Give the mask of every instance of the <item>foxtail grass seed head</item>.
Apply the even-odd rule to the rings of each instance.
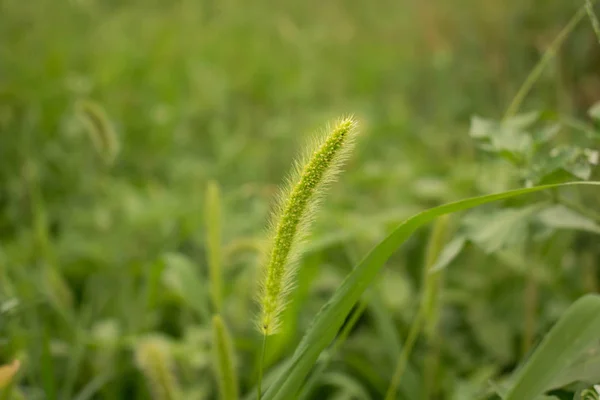
[[[85,127],[95,149],[105,163],[109,165],[113,163],[117,156],[119,151],[119,141],[117,135],[104,110],[100,105],[89,101],[82,101],[77,104],[77,114],[81,122]]]
[[[317,138],[301,162],[297,163],[285,189],[280,194],[270,225],[271,236],[263,264],[263,273],[259,298],[259,302],[261,309],[258,324],[259,330],[266,336],[276,333],[279,327],[281,314],[285,307],[288,294],[294,283],[296,263],[302,242],[305,238],[317,207],[328,186],[335,179],[352,150],[356,135],[356,122],[351,116],[339,120],[321,137]]]
[[[142,339],[136,344],[135,355],[137,365],[144,374],[148,383],[153,400],[176,400],[181,399],[181,389],[174,373],[174,361],[167,341],[160,337],[149,337]]]

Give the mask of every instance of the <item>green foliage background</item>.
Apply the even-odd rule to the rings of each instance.
[[[355,263],[397,223],[419,210],[453,200],[522,186],[525,168],[485,152],[468,135],[473,113],[497,121],[552,39],[583,3],[533,0],[321,1],[200,1],[0,0],[0,365],[18,357],[23,362],[17,387],[26,399],[146,399],[156,395],[139,354],[149,339],[162,343],[164,362],[186,399],[217,399],[218,385],[213,366],[205,197],[208,181],[215,180],[221,188],[221,255],[224,289],[221,313],[233,337],[240,393],[253,396],[261,339],[254,329],[257,254],[273,194],[310,133],[340,114],[355,113],[364,132],[345,174],[333,188],[319,216],[281,334],[269,344],[266,362],[271,375],[293,350],[316,313]],[[453,229],[469,241],[445,275],[441,293],[439,369],[434,399],[495,398],[492,381],[502,382],[571,303],[585,292],[598,291],[598,221],[593,211],[572,216],[543,196],[479,210],[453,220]],[[380,279],[365,298],[365,310],[306,399],[382,398],[418,307],[427,231],[422,229],[390,261]],[[522,111],[539,110],[543,122],[565,121],[551,143],[597,148],[599,134],[587,110],[600,99],[600,46],[588,21],[581,22],[528,96]],[[103,108],[118,148],[93,140],[77,109],[81,101],[91,101]],[[429,342],[423,337],[416,345],[406,379],[421,382]],[[569,189],[559,194],[592,211],[599,199],[594,189]],[[580,379],[589,384],[600,382],[598,370],[587,366],[590,375],[561,382],[560,388]],[[557,395],[575,393],[580,387],[569,386]],[[532,160],[534,173],[544,160]]]

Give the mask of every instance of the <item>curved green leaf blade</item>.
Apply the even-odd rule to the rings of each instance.
[[[535,398],[551,388],[554,382],[581,354],[585,350],[597,342],[600,329],[600,295],[586,295],[571,305],[534,352],[531,357],[518,372],[510,390],[504,400],[518,400]]]
[[[328,303],[323,306],[297,348],[288,366],[271,386],[262,399],[266,400],[285,400],[293,398],[321,352],[331,343],[352,308],[366,289],[373,281],[385,263],[398,248],[416,229],[442,215],[457,212],[495,201],[567,185],[600,185],[600,182],[572,182],[569,183],[546,185],[509,191],[467,199],[439,206],[417,214],[405,221],[373,249],[359,265],[350,273],[342,284],[336,291]]]

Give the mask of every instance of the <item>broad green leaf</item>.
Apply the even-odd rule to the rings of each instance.
[[[532,112],[523,113],[510,118],[507,118],[502,121],[504,125],[513,129],[522,131],[529,128],[540,119],[540,111],[530,111]]]
[[[496,128],[494,121],[487,120],[476,115],[471,118],[470,132],[469,130],[470,136],[476,139],[488,138]]]
[[[481,147],[487,151],[498,153],[511,162],[516,163],[532,150],[533,142],[531,135],[526,130],[538,120],[539,114],[534,112],[517,116],[500,122],[486,120],[476,116],[472,118],[471,123],[470,135],[481,142]]]
[[[547,185],[521,189],[467,199],[439,206],[420,213],[406,220],[372,250],[362,262],[358,264],[336,291],[328,303],[323,306],[297,348],[288,366],[271,386],[264,396],[264,400],[285,400],[293,398],[307,375],[317,360],[320,354],[333,340],[352,308],[366,289],[373,281],[388,259],[412,234],[415,230],[442,215],[465,210],[491,202],[567,185],[600,185],[600,182],[574,182],[563,184]]]
[[[600,295],[586,295],[575,302],[558,321],[534,352],[531,357],[516,374],[511,387],[504,400],[519,400],[536,398],[552,387],[556,380],[565,372],[566,368],[580,357],[583,352],[597,342],[600,329]]]
[[[560,145],[552,149],[548,155],[540,156],[528,173],[527,179],[535,183],[547,180],[549,176],[556,174],[562,171],[580,179],[585,180],[590,179],[592,168],[597,157],[592,150],[575,146]]]
[[[511,131],[521,132],[529,128],[540,119],[540,113],[535,111],[523,114],[501,121],[487,120],[478,116],[473,116],[471,120],[470,133],[471,137],[480,139],[483,138],[489,138],[495,135],[497,135],[504,129]]]
[[[469,239],[480,247],[487,253],[492,253],[510,246],[523,242],[527,232],[526,228],[530,218],[540,209],[539,203],[534,205],[516,209],[505,209],[499,210],[489,213],[479,213],[469,216],[466,222],[468,229],[468,235]]]
[[[600,389],[599,385],[595,385],[594,387],[582,389],[577,391],[573,397],[572,399],[575,400],[596,400],[600,399]]]
[[[600,347],[597,342],[596,346],[593,347],[584,352],[575,362],[570,365],[562,372],[560,377],[554,380],[552,387],[552,389],[565,386],[577,381],[593,384],[600,382]]]
[[[600,233],[600,226],[595,221],[568,208],[562,205],[557,205],[544,209],[536,216],[543,224],[551,228],[560,229],[580,230],[595,233]]]
[[[600,120],[600,102],[596,102],[588,111],[588,113],[590,117],[596,120]]]
[[[562,127],[559,123],[555,123],[542,128],[535,134],[533,138],[536,144],[539,145],[549,142],[552,139],[559,133]]]

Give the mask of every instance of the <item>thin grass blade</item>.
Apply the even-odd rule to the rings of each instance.
[[[218,313],[220,312],[222,300],[222,266],[221,243],[221,198],[219,185],[214,181],[209,181],[206,191],[205,208],[206,232],[206,244],[208,267],[210,278],[210,292],[213,304]]]
[[[231,337],[221,317],[216,314],[213,318],[213,343],[215,371],[217,375],[219,387],[220,399],[225,400],[239,400],[237,377],[234,362],[234,358],[233,349],[231,341]]]

